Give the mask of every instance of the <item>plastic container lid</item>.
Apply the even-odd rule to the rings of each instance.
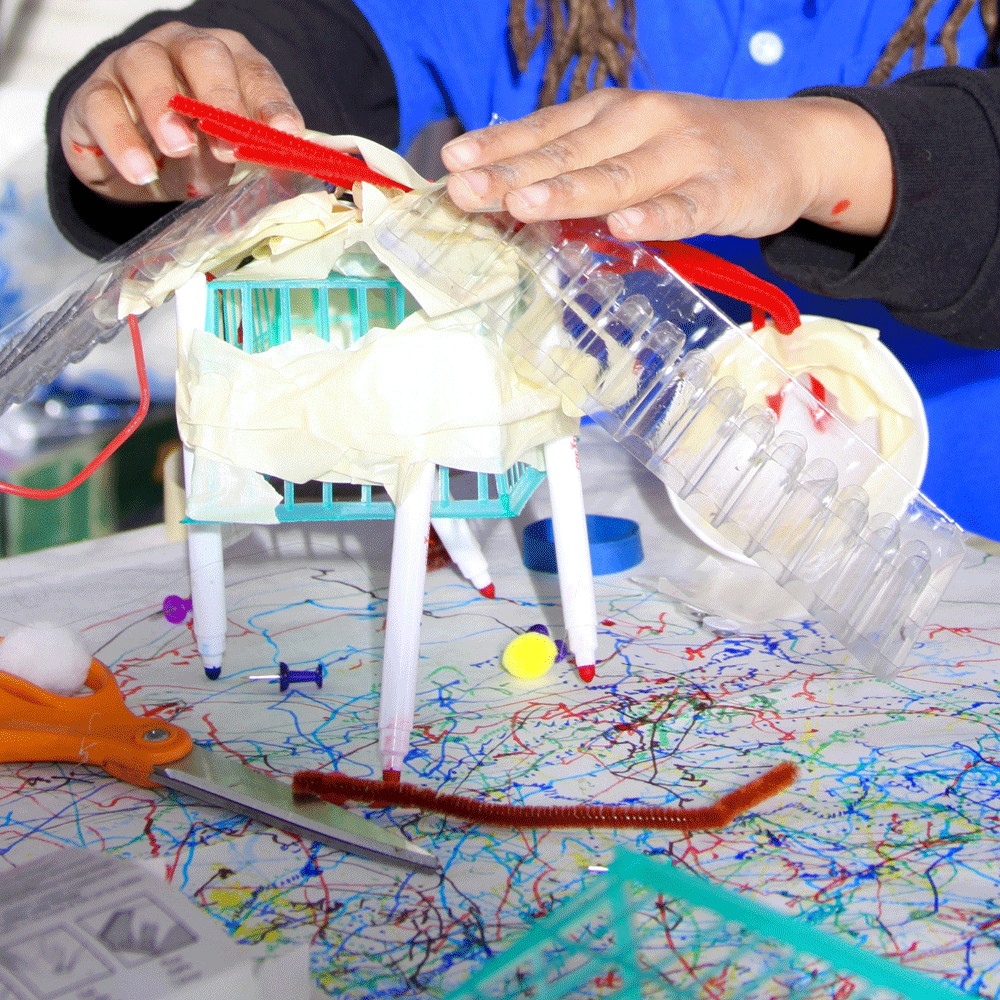
[[[644,556],[641,541],[639,525],[633,520],[601,515],[586,515],[586,522],[593,575],[605,575],[624,571],[640,563]],[[551,573],[557,573],[557,564],[552,521],[550,517],[533,522],[526,526],[523,533],[523,562],[529,570]]]
[[[873,396],[891,400],[892,411],[883,411],[889,420],[899,415],[910,421],[911,427],[905,441],[893,451],[890,463],[908,481],[917,486],[922,482],[927,465],[929,449],[929,430],[922,400],[908,373],[892,352],[878,338],[878,330],[850,323],[838,323],[845,333],[857,333],[865,347],[864,366],[865,389]],[[744,564],[756,565],[754,561],[715,529],[672,490],[668,488],[667,496],[677,516],[699,540],[722,555]],[[815,329],[821,330],[816,339],[822,344],[832,322],[822,317],[802,314],[801,337],[812,337]],[[742,324],[740,330],[747,333],[751,330],[749,324]]]

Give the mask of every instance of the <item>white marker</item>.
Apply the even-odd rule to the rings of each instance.
[[[225,652],[227,623],[221,525],[212,523],[190,523],[186,526],[194,637],[207,677],[213,680],[219,677]],[[185,481],[191,482],[193,453],[184,446]]]
[[[221,525],[212,523],[187,525],[187,536],[194,636],[207,677],[214,680],[219,677],[225,650],[227,625]],[[204,274],[196,274],[175,292],[175,302],[179,350],[183,350],[193,330],[204,329],[207,304],[207,286]],[[187,491],[193,481],[193,451],[185,445],[183,453],[185,486]]]
[[[587,683],[594,678],[597,655],[597,621],[593,577],[576,438],[569,436],[548,443],[543,447],[551,500],[553,533],[563,614],[569,648],[573,652],[581,678]]]
[[[431,522],[449,556],[464,577],[484,596],[491,599],[495,598],[495,588],[490,575],[486,559],[466,519],[450,517],[446,518],[433,518]]]
[[[431,462],[423,466],[414,486],[396,507],[386,618],[386,633],[382,668],[379,719],[379,741],[384,781],[398,781],[404,759],[408,751],[413,725],[430,522],[430,509],[437,467]]]

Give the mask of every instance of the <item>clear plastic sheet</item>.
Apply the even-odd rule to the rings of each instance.
[[[149,229],[82,274],[56,294],[0,331],[0,413],[12,403],[25,401],[39,386],[52,383],[66,365],[84,358],[95,345],[112,340],[125,325],[125,316],[119,316],[119,299],[124,282],[151,282],[160,272],[176,263],[178,253],[196,237],[221,237],[236,230],[264,208],[308,190],[323,190],[323,182],[294,173],[254,171],[240,182],[202,202],[182,204]]]
[[[374,236],[387,260],[431,283],[457,306],[472,307],[538,376],[586,413],[810,611],[868,670],[887,679],[901,667],[966,552],[961,529],[831,412],[843,445],[840,462],[810,456],[807,435],[775,432],[773,414],[748,398],[738,379],[716,376],[712,345],[724,337],[743,337],[749,368],[769,366],[802,408],[816,407],[816,399],[712,303],[644,247],[620,244],[597,222],[582,239],[580,223],[522,225],[506,215],[494,216],[506,275],[515,250],[517,281],[497,284],[490,256],[478,256],[474,270],[457,236],[472,225],[438,186],[410,207],[387,211]],[[858,455],[866,458],[859,483]]]

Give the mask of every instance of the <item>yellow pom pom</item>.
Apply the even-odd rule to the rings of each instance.
[[[543,676],[554,664],[558,651],[555,643],[549,636],[533,631],[529,631],[515,637],[508,645],[502,654],[502,665],[513,676],[524,679],[531,679]]]

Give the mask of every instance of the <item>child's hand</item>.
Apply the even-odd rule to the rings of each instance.
[[[72,97],[64,115],[61,132],[62,149],[72,171],[85,185],[106,197],[125,202],[185,199],[204,196],[224,186],[232,173],[234,158],[226,143],[199,135],[190,121],[168,109],[168,101],[177,91],[292,133],[302,132],[303,120],[290,95],[269,61],[238,32],[221,29],[199,29],[175,21],[157,28],[110,55]]]
[[[841,99],[819,97],[784,100],[732,101],[682,94],[607,89],[597,90],[576,101],[544,109],[515,122],[468,133],[446,145],[442,153],[451,198],[465,210],[482,211],[504,207],[521,221],[609,215],[610,231],[624,240],[681,239],[704,233],[756,237],[781,232],[800,217],[855,233],[878,235],[886,225],[893,201],[892,165],[888,145],[875,120],[859,107]]]

